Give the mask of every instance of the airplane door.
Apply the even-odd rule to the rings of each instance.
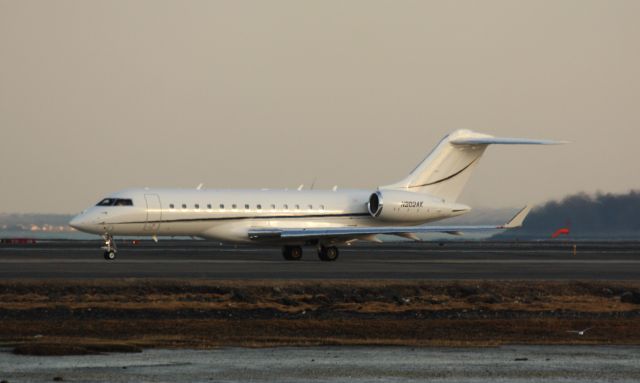
[[[144,227],[144,231],[148,231],[156,234],[159,228],[162,215],[161,204],[160,200],[159,195],[155,194],[145,194],[145,198],[147,207],[147,215],[146,222]]]

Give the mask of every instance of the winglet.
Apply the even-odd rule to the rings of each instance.
[[[507,223],[500,227],[501,228],[506,229],[510,229],[517,228],[521,227],[524,221],[529,213],[531,209],[531,205],[527,205],[522,209],[510,220]]]

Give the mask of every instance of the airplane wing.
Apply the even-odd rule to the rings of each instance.
[[[456,235],[465,232],[485,231],[507,229],[511,229],[521,227],[524,220],[531,209],[531,206],[526,206],[517,213],[513,218],[503,225],[487,225],[465,226],[458,225],[440,226],[398,226],[344,227],[310,228],[256,228],[250,229],[248,234],[250,239],[255,241],[284,239],[299,240],[326,238],[363,238],[380,234],[391,235],[395,235],[412,238],[413,235],[423,233],[446,233]]]

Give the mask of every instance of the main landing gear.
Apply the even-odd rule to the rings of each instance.
[[[117,252],[117,248],[115,242],[112,235],[108,234],[103,234],[104,244],[105,244],[102,248],[104,251],[103,257],[104,255],[105,260],[114,260],[116,257]]]
[[[321,261],[325,261],[328,262],[337,260],[339,253],[338,248],[334,246],[318,246],[318,255]],[[295,261],[302,259],[302,246],[284,246],[282,252],[283,256],[286,260]]]
[[[301,259],[302,257],[302,247],[300,246],[284,246],[282,251],[283,257],[287,260],[294,260],[296,261]]]
[[[339,255],[339,252],[337,247],[333,246],[323,247],[325,246],[321,246],[319,247],[318,248],[318,255],[321,261],[329,262],[332,261],[336,261]]]

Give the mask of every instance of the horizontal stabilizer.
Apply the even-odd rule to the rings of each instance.
[[[458,145],[481,145],[498,144],[521,145],[553,145],[566,144],[566,141],[545,140],[514,138],[505,138],[486,136],[488,137],[463,137],[451,140],[451,144]]]

